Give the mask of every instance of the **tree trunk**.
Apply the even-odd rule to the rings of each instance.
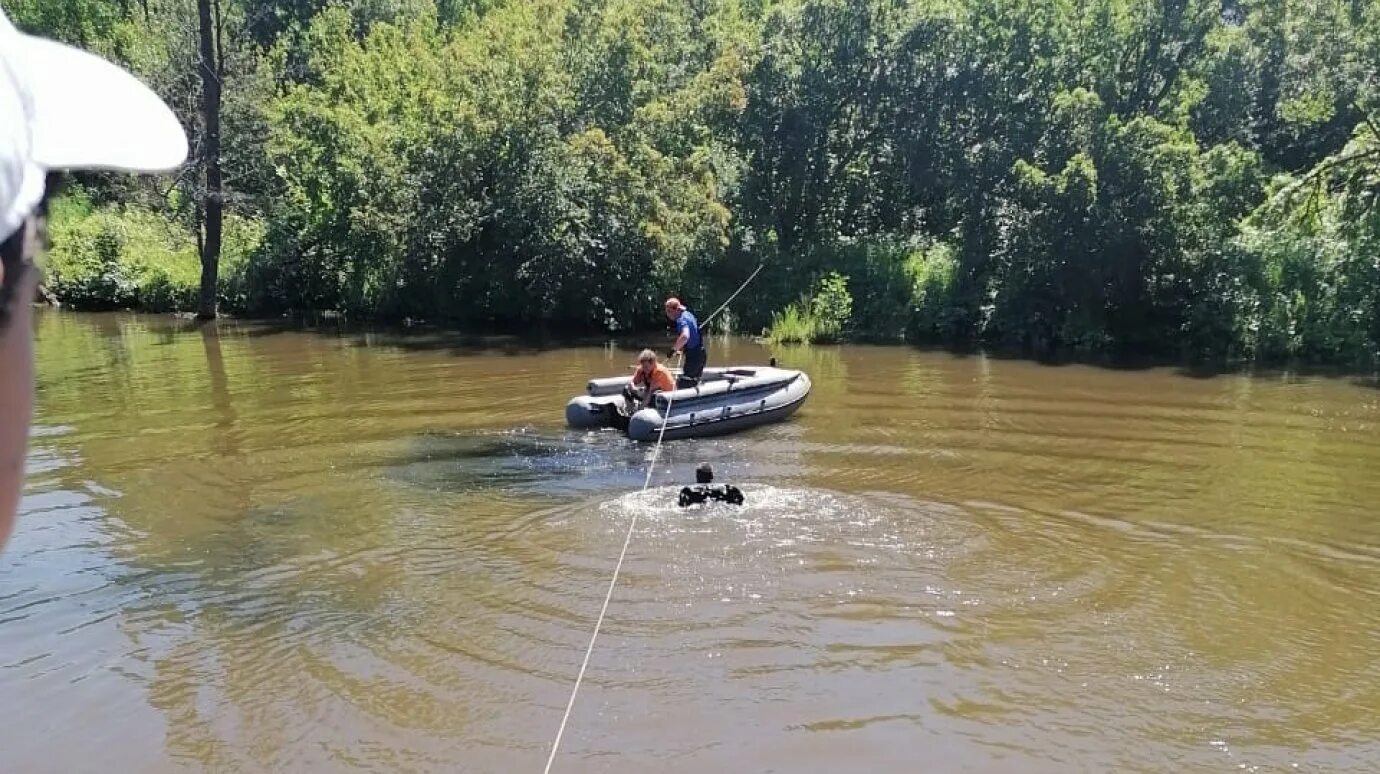
[[[201,251],[202,271],[197,319],[210,320],[217,316],[217,293],[218,271],[222,239],[223,195],[220,162],[221,64],[215,40],[216,28],[214,24],[211,0],[197,0],[200,40],[200,70],[202,85],[202,108],[204,131],[202,160],[205,178],[204,201],[204,238]],[[215,15],[219,16],[218,4]]]

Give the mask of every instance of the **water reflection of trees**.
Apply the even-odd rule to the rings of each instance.
[[[304,337],[296,348],[265,359],[230,328],[170,332],[143,318],[51,316],[38,342],[44,413],[54,417],[73,417],[74,433],[52,441],[80,451],[85,465],[68,473],[75,477],[99,476],[101,486],[119,494],[101,500],[108,517],[123,522],[125,539],[108,548],[119,567],[118,584],[141,589],[140,600],[122,607],[122,628],[135,642],[158,644],[134,649],[151,667],[150,700],[170,717],[169,750],[212,765],[232,748],[226,746],[228,707],[239,708],[239,721],[257,737],[294,722],[264,723],[259,715],[310,709],[292,700],[311,664],[325,670],[333,636],[367,642],[369,632],[385,633],[420,616],[408,596],[405,564],[367,553],[395,542],[394,506],[358,473],[346,430],[332,438],[292,431],[294,409],[283,405],[282,385],[292,385],[293,400],[309,412],[334,394],[349,398],[353,373],[346,362],[339,378],[322,378],[322,355],[331,345]],[[252,740],[241,737],[232,749],[253,748]]]

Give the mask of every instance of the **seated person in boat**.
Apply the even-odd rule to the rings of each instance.
[[[623,390],[623,396],[628,403],[629,413],[636,410],[650,405],[656,393],[673,391],[676,387],[675,378],[667,368],[659,363],[656,355],[651,349],[644,349],[639,355],[639,365],[632,378],[631,383]]]
[[[693,487],[683,487],[679,494],[678,505],[684,507],[695,504],[701,504],[710,500],[724,502],[735,505],[740,505],[744,503],[743,493],[737,488],[731,485],[720,485],[716,486],[712,484],[714,475],[712,468],[707,462],[699,466],[696,471],[697,486]]]

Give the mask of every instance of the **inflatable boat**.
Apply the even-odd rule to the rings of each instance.
[[[641,441],[656,440],[665,421],[665,439],[671,439],[724,434],[783,420],[799,409],[809,395],[811,383],[805,372],[774,367],[705,368],[698,386],[655,395],[652,405],[623,418],[616,409],[624,403],[621,392],[630,382],[631,376],[591,379],[587,385],[587,394],[570,399],[566,407],[567,424],[574,428],[621,427],[625,421],[629,438]]]

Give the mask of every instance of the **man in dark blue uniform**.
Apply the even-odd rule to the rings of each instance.
[[[677,382],[677,388],[683,388],[697,386],[707,362],[707,354],[696,317],[676,297],[666,299],[665,314],[677,326],[678,336],[671,350],[671,357],[678,351],[683,354],[682,373]]]

